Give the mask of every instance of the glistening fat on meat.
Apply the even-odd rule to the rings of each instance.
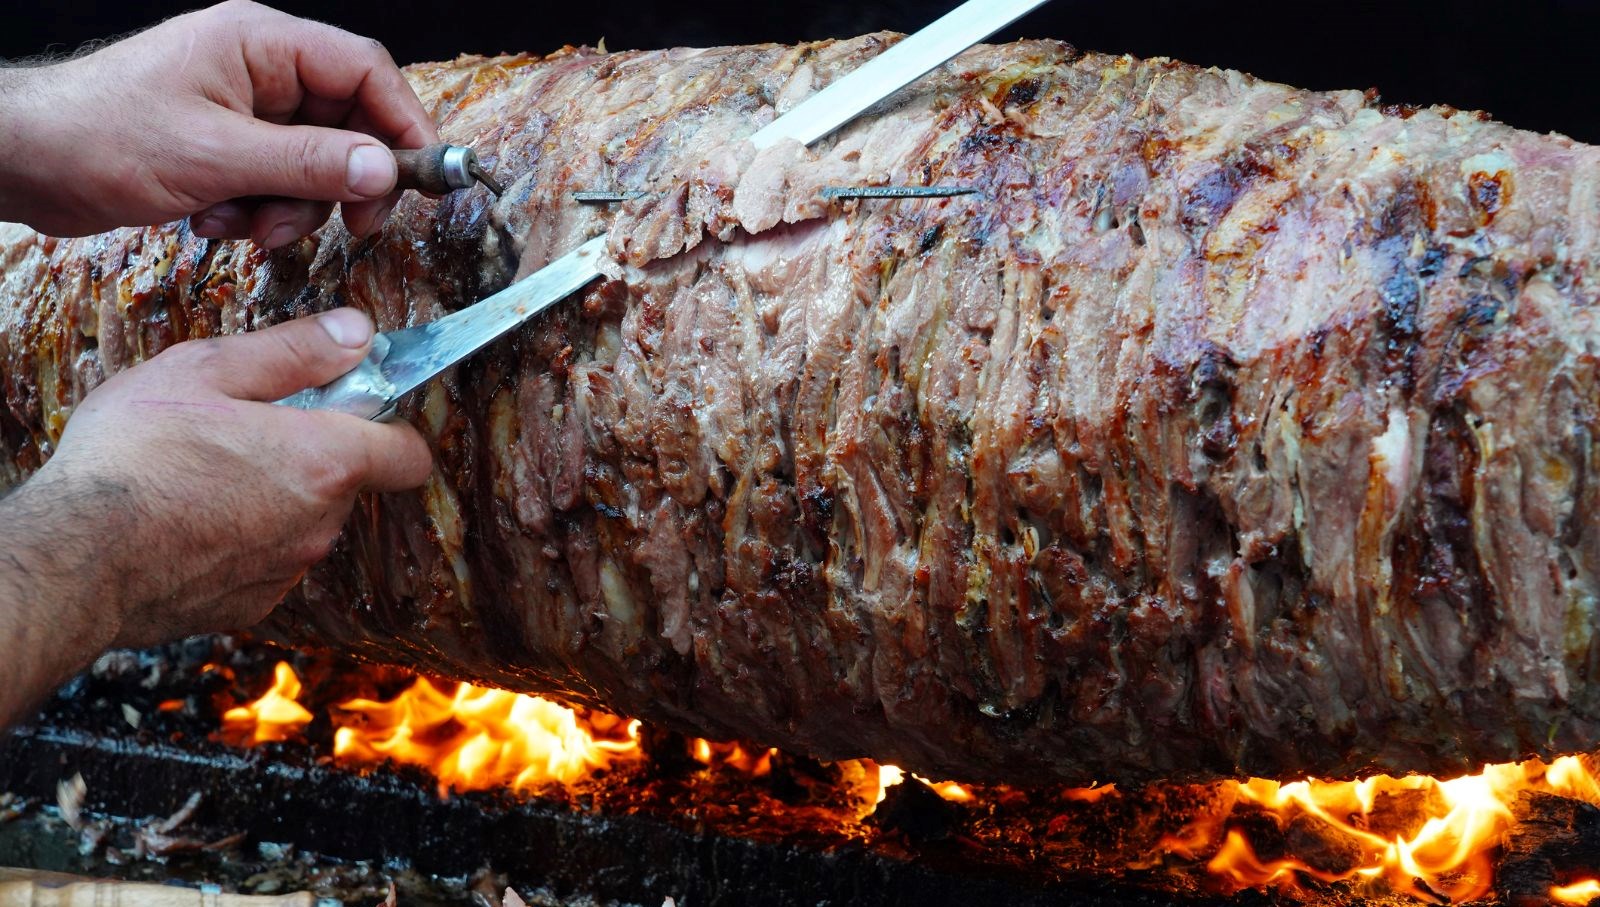
[[[1596,284],[1600,158],[1595,149],[1447,110],[1384,110],[1354,92],[1313,93],[1183,64],[1086,54],[1053,42],[974,49],[885,110],[811,150],[778,146],[757,155],[737,140],[892,41],[879,36],[806,45],[459,60],[410,70],[448,139],[476,147],[510,191],[408,199],[381,239],[357,243],[335,226],[278,254],[196,239],[179,225],[58,242],[8,227],[2,245],[5,478],[37,466],[75,401],[104,376],[183,338],[244,329],[339,304],[363,306],[386,328],[427,321],[493,291],[609,226],[616,260],[610,279],[459,368],[406,410],[437,447],[438,471],[423,492],[364,501],[338,548],[274,616],[267,632],[445,675],[567,697],[709,737],[739,737],[831,758],[867,755],[936,777],[1032,782],[1452,770],[1600,745],[1594,602],[1600,569]],[[827,185],[972,186],[978,194],[933,200],[824,201]],[[621,206],[579,205],[572,191],[644,191]]]

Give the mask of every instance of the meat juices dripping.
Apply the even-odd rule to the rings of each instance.
[[[898,104],[817,148],[753,151],[733,140],[886,45],[877,36],[811,45],[464,60],[410,70],[448,139],[491,155],[509,190],[489,214],[487,193],[407,200],[378,240],[353,244],[337,225],[275,255],[162,227],[60,241],[2,227],[5,397],[0,423],[8,479],[36,468],[74,402],[103,377],[175,342],[353,303],[387,329],[438,318],[609,227],[618,263],[612,278],[464,366],[405,412],[435,444],[440,467],[422,492],[365,501],[334,555],[274,615],[271,633],[449,676],[586,703],[711,739],[741,739],[829,759],[869,756],[929,777],[1028,783],[1471,772],[1483,763],[1586,750],[1600,742],[1593,607],[1600,562],[1597,479],[1596,149],[1446,110],[1384,111],[1354,92],[1312,93],[1170,62],[1088,55],[1049,41],[977,49],[935,74]],[[964,185],[976,195],[839,206],[819,197],[825,186]],[[647,195],[615,205],[580,205],[570,193],[597,186]]]

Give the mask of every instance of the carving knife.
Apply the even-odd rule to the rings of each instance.
[[[505,289],[473,305],[431,323],[378,334],[368,356],[359,366],[327,385],[302,391],[277,402],[298,408],[336,411],[376,420],[390,419],[400,398],[520,324],[600,277],[608,236],[602,233]],[[789,139],[808,145],[826,137],[915,80],[1049,0],[970,0],[824,88],[752,135],[749,140],[759,150]]]

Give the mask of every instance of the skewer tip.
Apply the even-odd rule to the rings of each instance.
[[[485,170],[475,156],[468,161],[467,169],[470,175],[484,186],[497,198],[504,194],[504,188],[492,175]]]

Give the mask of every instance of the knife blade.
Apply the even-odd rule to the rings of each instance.
[[[827,136],[904,87],[1043,4],[1049,0],[969,0],[821,90],[752,135],[750,141],[760,150],[787,138],[807,146]]]
[[[431,323],[379,334],[367,358],[350,372],[321,387],[308,389],[280,400],[279,404],[304,409],[331,410],[376,420],[391,418],[401,397],[515,327],[600,277],[607,235],[602,233],[509,287],[473,305]],[[789,139],[808,146],[829,135],[917,79],[1049,0],[969,0],[824,88],[753,134],[749,139],[759,150]]]
[[[428,323],[376,335],[368,356],[355,368],[326,385],[301,391],[276,402],[296,408],[336,411],[380,421],[392,417],[396,405],[403,396],[554,303],[564,299],[596,278],[605,252],[607,236],[596,236],[520,281],[463,310]]]

